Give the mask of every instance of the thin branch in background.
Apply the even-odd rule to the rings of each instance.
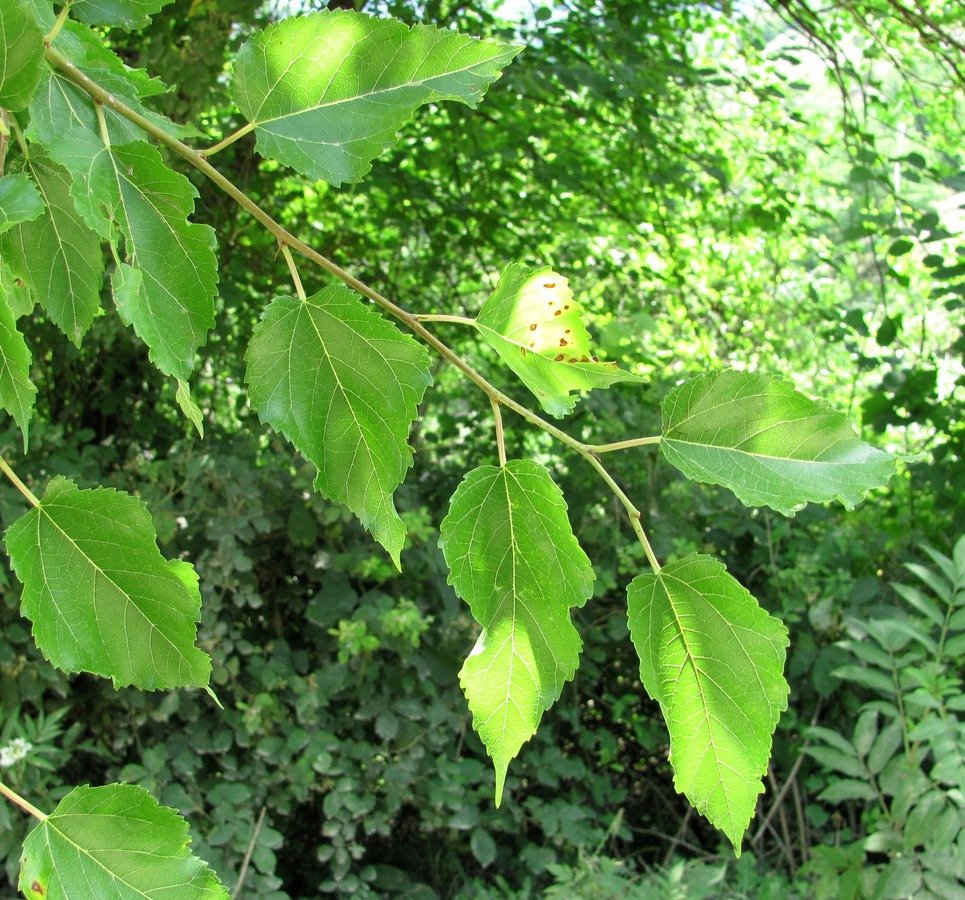
[[[239,896],[243,886],[250,860],[265,818],[267,806],[262,806],[256,825],[244,857],[242,863],[237,882],[231,896],[233,900]]]

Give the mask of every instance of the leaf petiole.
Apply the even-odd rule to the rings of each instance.
[[[421,314],[414,317],[418,322],[444,322],[458,324],[464,324],[472,326],[476,326],[476,319],[467,317],[455,315],[437,314]]]
[[[292,255],[289,247],[285,244],[280,244],[281,250],[291,274],[298,299],[304,302],[307,298]]]
[[[21,480],[7,463],[6,460],[0,457],[0,469],[14,485],[33,507],[39,507],[40,502],[37,498]]]
[[[74,0],[66,0],[51,30],[44,38],[45,43],[52,43],[59,34],[68,17],[69,11]]]
[[[0,793],[16,805],[40,821],[46,820],[47,815],[35,807],[25,799],[0,781]]]
[[[209,157],[226,148],[253,130],[255,126],[251,122],[247,124],[211,147],[201,151],[202,156]]]
[[[490,399],[494,417],[497,448],[500,466],[505,467],[507,460],[505,445],[505,439],[502,419],[500,407],[498,400],[491,396]]]
[[[632,448],[637,446],[654,445],[661,443],[662,437],[658,435],[639,438],[616,442],[597,445],[591,445],[587,448],[591,451],[598,454]]]

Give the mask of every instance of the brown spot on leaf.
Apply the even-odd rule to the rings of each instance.
[[[562,314],[562,310],[557,310],[554,312],[554,316],[558,317],[559,316]]]
[[[519,347],[521,355],[525,358],[527,354],[527,349],[523,347]]]
[[[552,283],[544,283],[544,287],[548,289],[552,289],[556,287],[556,283],[554,282],[550,282]]]
[[[561,347],[565,347],[569,344],[565,338],[560,338],[559,342],[559,346]]]
[[[556,356],[554,361],[555,361],[559,362],[564,360],[565,359],[565,355],[561,353]]]
[[[532,333],[532,331],[536,331],[538,326],[537,323],[533,323],[529,325],[529,329]]]
[[[43,896],[45,895],[45,890],[41,884],[36,880],[34,880],[31,885],[31,891]]]
[[[535,342],[530,342],[529,346],[530,348],[534,348],[535,346]]]
[[[579,360],[575,357],[573,357],[569,359],[568,362],[573,363],[579,362],[577,361]]]

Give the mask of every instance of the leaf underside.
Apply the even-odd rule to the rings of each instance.
[[[592,593],[593,569],[570,528],[563,496],[545,468],[531,460],[514,460],[501,467],[484,466],[471,471],[456,490],[440,530],[440,544],[450,570],[449,582],[468,604],[482,631],[459,676],[473,716],[473,725],[483,741],[496,769],[496,804],[500,804],[509,763],[534,734],[543,713],[559,698],[564,683],[574,676],[582,643],[570,619],[570,608],[582,605]]]
[[[208,685],[211,668],[210,658],[195,645],[201,602],[196,572],[188,562],[164,559],[156,545],[156,533],[145,503],[111,489],[82,490],[60,476],[52,480],[40,505],[14,522],[6,532],[6,543],[14,570],[23,584],[22,613],[31,620],[37,645],[52,663],[67,672],[84,671],[113,679],[116,687],[131,685],[147,690]]]
[[[227,891],[205,862],[187,850],[190,839],[186,822],[175,810],[161,806],[141,786],[112,784],[99,787],[82,786],[74,788],[47,818],[37,825],[24,841],[19,886],[29,900],[80,900],[84,898],[108,898],[130,900],[173,898],[180,900],[214,900],[228,897]]]
[[[304,301],[289,297],[274,298],[256,327],[246,357],[250,401],[262,419],[287,437],[318,470],[315,487],[328,497],[346,505],[387,550],[398,568],[406,530],[392,499],[413,460],[407,437],[426,388],[431,382],[427,352],[382,317],[345,286],[333,285]]]
[[[582,308],[573,297],[567,279],[548,268],[533,270],[512,263],[503,274],[494,292],[482,307],[475,323],[483,337],[536,397],[546,412],[559,418],[572,411],[578,399],[572,392],[607,387],[615,383],[625,381],[644,382],[644,377],[620,370],[615,363],[600,362],[592,355],[589,336],[582,320]]]
[[[696,377],[671,390],[663,404],[663,433],[660,447],[665,457],[691,480],[728,486],[747,506],[767,506],[791,516],[808,502],[826,502],[837,498],[850,510],[869,489],[885,485],[895,469],[895,458],[859,440],[846,416],[797,392],[790,384],[775,376],[730,370]]]
[[[409,27],[396,19],[378,19],[346,10],[327,10],[284,20],[268,27],[246,42],[236,58],[230,93],[242,113],[255,127],[258,151],[314,179],[323,179],[335,185],[358,181],[371,169],[371,161],[396,143],[398,130],[422,104],[455,99],[473,107],[522,47],[479,40],[424,24]]]
[[[664,566],[657,575],[639,575],[628,588],[628,616],[631,638],[640,659],[641,678],[649,695],[659,702],[670,733],[670,758],[675,774],[675,784],[701,814],[730,838],[739,856],[741,839],[754,813],[771,750],[772,735],[790,690],[782,674],[788,642],[786,626],[766,613],[720,562],[708,556],[693,554]]]

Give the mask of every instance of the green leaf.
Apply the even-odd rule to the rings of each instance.
[[[43,69],[44,33],[29,7],[16,0],[6,0],[0,8],[0,107],[15,111],[27,107],[39,82]]]
[[[173,0],[75,0],[72,11],[78,18],[90,24],[122,28],[128,31],[142,28],[149,24],[151,16]]]
[[[31,356],[23,336],[17,329],[14,315],[7,300],[6,290],[0,284],[0,405],[11,414],[23,433],[25,453],[28,445],[28,426],[37,390],[29,379]]]
[[[43,199],[47,210],[34,220],[21,223],[0,236],[0,250],[12,274],[25,282],[34,301],[42,306],[56,325],[78,346],[100,308],[100,293],[103,269],[103,257],[99,239],[78,213],[70,194],[70,181],[65,171],[45,158],[35,147],[26,166]]]
[[[0,177],[0,233],[6,232],[16,224],[34,220],[44,212],[44,204],[36,187],[31,180],[19,174]]]
[[[102,787],[76,786],[41,823],[34,828],[24,841],[19,886],[29,900],[76,900],[95,898],[126,900],[175,897],[179,900],[213,900],[228,897],[227,891],[204,861],[188,852],[190,838],[186,821],[174,810],[160,805],[140,786],[113,783]]]
[[[747,506],[765,505],[791,516],[808,502],[825,502],[837,498],[850,510],[869,489],[885,485],[895,469],[894,458],[860,440],[844,415],[797,392],[790,384],[775,376],[729,370],[718,374],[703,375],[679,385],[668,394],[663,405],[663,438],[660,445],[664,456],[691,480],[728,486]]]
[[[128,68],[114,52],[105,46],[102,37],[87,26],[76,22],[67,21],[53,44],[76,68],[135,111],[173,136],[182,137],[194,129],[180,127],[142,102],[146,99],[169,90],[160,79],[148,77],[144,70]],[[46,70],[30,105],[30,125],[27,132],[29,139],[53,146],[70,128],[81,127],[100,137],[100,129],[94,103],[90,97],[58,70]],[[112,145],[120,145],[144,140],[144,132],[108,106],[100,107]]]
[[[570,527],[562,494],[544,467],[532,460],[514,460],[501,467],[483,466],[469,473],[452,496],[449,512],[441,524],[440,544],[450,571],[449,582],[467,603],[482,631],[459,676],[473,716],[473,724],[492,758],[496,772],[496,804],[500,804],[509,763],[535,732],[542,715],[559,697],[565,682],[574,676],[582,643],[570,619],[570,607],[581,606],[592,593],[593,569]]]
[[[666,565],[659,573],[636,576],[628,590],[630,635],[641,661],[640,673],[647,692],[660,703],[670,734],[670,759],[675,772],[675,786],[688,797],[697,810],[729,837],[739,855],[741,839],[754,813],[770,754],[772,733],[787,702],[788,686],[782,674],[788,640],[785,625],[767,614],[717,559],[694,554]]]
[[[149,690],[208,683],[212,663],[206,654],[194,646],[201,603],[197,576],[190,563],[161,557],[150,515],[144,503],[112,489],[81,490],[60,476],[51,482],[40,505],[19,518],[6,532],[6,543],[13,567],[23,586],[22,613],[33,621],[35,641],[48,659],[66,672],[83,671],[112,678],[116,687],[130,685]]]
[[[391,498],[413,460],[406,438],[427,385],[431,383],[428,357],[424,349],[363,303],[359,296],[343,285],[333,285],[304,301],[289,297],[274,298],[255,329],[246,357],[250,399],[262,420],[283,433],[318,470],[315,486],[323,494],[346,505],[387,550],[398,568],[406,530]]]
[[[582,308],[573,298],[567,279],[548,268],[533,270],[512,263],[504,272],[494,292],[483,305],[475,324],[484,338],[531,391],[535,394],[544,410],[553,416],[562,417],[573,410],[578,398],[570,392],[607,387],[621,381],[647,381],[644,377],[620,370],[615,363],[602,363],[592,356],[588,334],[582,320]]]
[[[244,45],[236,58],[230,93],[242,113],[255,127],[258,152],[290,166],[311,179],[323,179],[335,185],[358,181],[371,169],[371,161],[397,142],[397,131],[423,103],[456,100],[474,108],[489,86],[522,48],[473,38],[420,23],[410,28],[396,19],[377,19],[349,11],[321,11],[285,20],[262,30]]]
[[[214,231],[209,226],[188,222],[197,192],[185,177],[172,171],[163,162],[157,149],[142,142],[109,148],[88,131],[75,128],[50,149],[54,156],[76,174],[72,191],[79,212],[101,236],[116,243],[118,230],[123,236],[124,261],[113,278],[116,305],[122,320],[133,328],[150,349],[151,359],[160,371],[186,382],[193,369],[196,350],[206,341],[208,331],[214,325],[214,302],[218,278]]]

